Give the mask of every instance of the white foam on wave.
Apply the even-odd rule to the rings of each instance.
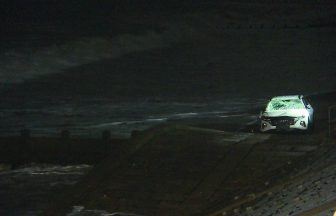
[[[69,130],[72,135],[87,136],[100,136],[102,130],[111,130],[116,136],[128,137],[133,130],[143,130],[170,121],[180,121],[196,119],[217,118],[224,118],[233,117],[239,115],[244,115],[252,108],[260,104],[259,100],[244,98],[237,98],[228,100],[230,99],[205,103],[187,102],[174,103],[162,102],[158,103],[148,102],[139,103],[133,102],[123,103],[117,104],[108,100],[97,103],[89,100],[84,103],[78,104],[69,101],[66,103],[46,105],[40,108],[34,105],[26,108],[15,108],[6,107],[0,110],[0,116],[4,116],[1,120],[6,127],[0,128],[0,132],[4,134],[17,134],[17,128],[27,128],[31,130],[32,134],[47,135],[58,135],[61,130]],[[20,119],[14,122],[13,119]]]
[[[67,175],[71,174],[76,175],[81,175],[91,168],[92,166],[84,164],[80,165],[65,166],[55,165],[41,165],[43,164],[35,165],[33,164],[26,167],[21,168],[13,170],[6,171],[4,172],[0,172],[0,176],[9,175]]]
[[[151,118],[142,120],[127,121],[123,121],[111,122],[105,123],[94,125],[89,126],[88,128],[99,128],[110,127],[123,125],[127,125],[142,124],[150,122],[154,123],[159,122],[163,122],[167,120],[167,118]]]
[[[171,117],[186,117],[198,115],[200,113],[189,112],[191,113],[182,113],[172,114]]]
[[[32,47],[27,49],[17,48],[12,48],[11,50],[0,53],[0,83],[16,83],[20,82],[43,75],[63,72],[65,69],[94,62],[98,60],[116,58],[134,52],[149,50],[167,46],[180,40],[183,34],[181,30],[173,26],[169,26],[165,32],[159,33],[152,31],[148,31],[141,35],[137,35],[125,34],[109,38],[102,38],[98,37],[94,38],[83,38],[65,43],[60,45],[54,45],[42,48],[36,48]]]
[[[85,216],[89,215],[96,216],[142,216],[144,215],[134,214],[135,213],[118,212],[110,213],[104,210],[89,210],[84,208],[86,207],[82,206],[73,206],[72,212],[69,213],[65,216]]]
[[[147,118],[140,120],[132,120],[122,121],[110,122],[102,123],[94,125],[91,125],[85,128],[94,128],[92,129],[104,128],[120,126],[142,125],[147,125],[149,126],[153,124],[157,124],[165,122],[169,120],[172,120],[185,119],[202,117],[206,116],[227,117],[241,116],[246,115],[248,114],[238,114],[240,115],[235,114],[223,116],[222,114],[228,113],[228,111],[217,111],[201,112],[195,113],[197,112],[183,113],[166,114],[163,116],[156,118],[155,119],[152,115],[151,118]]]
[[[250,99],[245,100],[240,100],[236,101],[232,100],[229,101],[215,102],[211,104],[183,103],[163,103],[156,104],[148,103],[142,104],[141,109],[139,109],[139,104],[129,104],[128,106],[124,106],[132,113],[134,113],[144,117],[134,119],[130,118],[123,120],[108,122],[104,122],[83,127],[88,128],[103,128],[108,127],[123,126],[152,123],[159,123],[171,120],[185,119],[203,117],[226,117],[242,115],[249,115],[241,112],[246,111],[247,107],[251,107],[253,103],[252,103]],[[166,107],[162,113],[154,114],[148,111],[155,110],[159,110],[163,108],[161,107]],[[180,112],[183,110],[190,110],[190,112]],[[113,109],[109,110],[114,113]],[[235,112],[239,111],[238,114]],[[148,115],[145,113],[149,112]],[[127,112],[122,114],[127,114]]]
[[[242,113],[244,114],[234,114],[224,115],[220,115],[217,117],[224,118],[235,117],[242,116],[246,116],[251,114]]]
[[[165,121],[169,118],[157,118],[155,119],[147,119],[144,121],[149,122],[160,122]]]

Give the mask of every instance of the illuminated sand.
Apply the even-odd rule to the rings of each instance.
[[[100,164],[84,179],[71,190],[57,197],[57,201],[52,203],[46,212],[49,215],[57,215],[67,212],[71,212],[72,206],[82,206],[88,209],[94,209],[105,210],[109,212],[129,212],[144,215],[217,215],[238,211],[253,210],[254,201],[258,201],[271,192],[298,179],[308,179],[311,174],[311,166],[327,168],[330,161],[323,161],[326,157],[336,151],[327,139],[325,110],[328,104],[334,102],[335,94],[328,94],[320,96],[311,96],[312,102],[316,109],[317,126],[314,134],[310,135],[299,133],[280,133],[268,134],[237,132],[228,132],[212,129],[184,125],[180,126],[175,124],[159,127],[140,133],[133,137],[128,151],[117,160],[113,157],[107,159]],[[302,211],[314,206],[313,202],[309,207],[302,207]]]
[[[128,155],[123,160],[117,161],[111,158],[102,163],[88,176],[70,192],[65,194],[61,202],[48,209],[51,216],[58,208],[68,213],[74,205],[81,205],[89,209],[103,209],[112,212],[120,211],[148,215],[203,215],[219,209],[247,196],[252,193],[257,193],[285,179],[286,175],[301,166],[303,160],[313,161],[317,155],[311,153],[321,144],[321,138],[301,135],[282,137],[283,141],[279,143],[279,137],[261,134],[233,133],[189,127],[170,126],[150,131],[138,137],[134,142],[134,151]]]
[[[20,107],[24,100],[35,102],[42,98],[65,98],[76,99],[103,97],[119,101],[149,100],[196,101],[246,97],[255,98],[283,94],[320,92],[333,89],[336,78],[334,60],[336,47],[334,13],[335,4],[331,1],[323,1],[316,5],[315,1],[280,2],[280,6],[259,3],[255,5],[234,2],[222,5],[214,10],[186,13],[179,11],[184,15],[168,16],[158,11],[158,16],[149,17],[142,23],[143,13],[138,16],[125,15],[117,25],[126,26],[126,33],[116,37],[121,40],[120,47],[115,39],[96,36],[87,40],[80,38],[58,45],[27,52],[15,49],[1,55],[3,66],[1,77],[8,81],[21,81],[28,78],[27,82],[15,85],[4,85],[3,98],[18,98]],[[112,157],[97,167],[86,179],[59,198],[59,202],[51,201],[50,214],[63,215],[75,205],[82,205],[89,209],[105,209],[111,212],[119,210],[149,215],[183,215],[212,213],[246,199],[288,177],[290,173],[297,173],[297,169],[304,171],[310,159],[321,158],[325,148],[318,148],[326,136],[322,132],[325,126],[320,125],[313,136],[279,134],[268,136],[205,130],[204,128],[236,130],[230,126],[211,123],[193,122],[191,124],[204,129],[177,126],[157,129],[138,135],[122,160]],[[114,25],[106,27],[115,34]],[[134,28],[141,31],[134,34]]]

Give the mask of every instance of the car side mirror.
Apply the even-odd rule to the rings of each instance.
[[[312,108],[311,105],[307,104],[309,105],[306,105],[307,110],[308,109],[311,109]]]

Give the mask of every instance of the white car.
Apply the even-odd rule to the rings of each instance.
[[[260,119],[260,131],[265,132],[271,130],[283,130],[287,131],[296,129],[300,130],[304,130],[308,132],[312,132],[314,123],[314,111],[312,107],[305,98],[301,95],[290,95],[288,96],[281,96],[273,97],[268,103],[264,111],[261,112],[259,117]]]

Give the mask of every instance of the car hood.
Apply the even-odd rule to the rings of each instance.
[[[291,110],[287,110],[271,111],[266,111],[261,115],[268,117],[281,117],[286,116],[293,117],[304,116],[308,115],[308,113],[306,109],[289,109]]]

